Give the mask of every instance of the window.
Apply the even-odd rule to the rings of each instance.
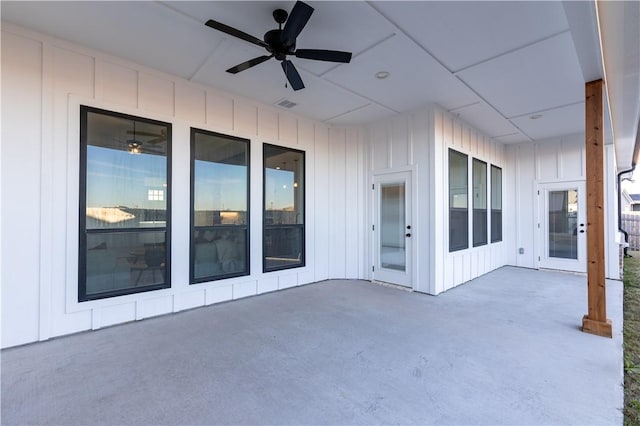
[[[473,247],[487,244],[487,163],[474,158],[472,164],[473,201]]]
[[[493,165],[491,167],[491,243],[502,241],[502,169]]]
[[[170,168],[171,124],[102,110],[81,105],[80,178],[79,269],[79,282],[78,301],[85,301],[170,287],[169,243],[170,239]]]
[[[305,266],[304,193],[304,152],[286,148],[264,144],[264,190],[263,267],[265,272],[296,267]]]
[[[195,283],[249,274],[248,214],[249,198],[249,140],[191,128],[191,206],[191,243],[190,282]]]
[[[148,200],[151,201],[163,201],[164,199],[164,191],[162,190],[149,190],[148,193]]]
[[[453,150],[449,148],[449,251],[451,252],[468,248],[468,156]]]
[[[577,215],[578,211],[578,193],[577,189],[569,189],[571,190],[552,191],[548,191],[548,256],[556,258],[578,259]]]

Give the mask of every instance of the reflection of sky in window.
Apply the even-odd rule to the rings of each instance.
[[[294,172],[290,171],[266,168],[265,196],[266,210],[280,210],[286,208],[292,208],[294,205]]]
[[[205,161],[195,160],[195,179],[194,188],[195,210],[219,210],[246,211],[247,199],[247,175],[246,166],[235,165]]]
[[[166,183],[166,156],[143,154],[133,155],[126,151],[88,145],[87,150],[87,207],[104,207],[123,206],[135,208],[166,209],[166,196],[164,201],[153,201],[148,199],[148,189],[167,189],[162,185]]]

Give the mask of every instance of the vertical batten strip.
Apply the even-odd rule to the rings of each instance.
[[[54,157],[53,152],[52,134],[53,124],[53,90],[54,84],[52,74],[53,52],[49,43],[44,40],[41,44],[41,73],[42,78],[41,95],[42,99],[41,116],[41,147],[40,168],[41,172],[40,189],[40,241],[39,264],[39,321],[39,341],[48,340],[51,336],[51,324],[52,266],[53,258],[52,254],[53,237],[51,232],[53,221],[51,215],[44,213],[53,211],[52,183]]]

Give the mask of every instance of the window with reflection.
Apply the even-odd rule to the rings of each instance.
[[[249,140],[191,128],[191,151],[192,155],[191,170],[192,193],[191,240],[191,263],[190,268],[191,284],[249,274],[248,214],[249,196]]]
[[[487,244],[487,224],[487,163],[474,158],[472,162],[473,207],[473,247]]]
[[[263,267],[265,272],[277,270],[305,266],[304,191],[304,152],[292,149],[264,144],[264,190]]]
[[[502,241],[502,169],[493,165],[491,167],[491,243]]]
[[[468,235],[468,156],[449,148],[449,252],[460,250],[467,249],[469,240]]]
[[[575,188],[570,190],[556,191],[550,191],[548,194],[548,240],[549,246],[548,257],[570,259],[578,259],[578,253],[578,192]]]
[[[79,283],[78,300],[84,301],[170,287],[169,243],[170,239],[170,166],[171,124],[89,107],[81,106],[80,176]]]

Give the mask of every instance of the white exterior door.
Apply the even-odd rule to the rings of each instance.
[[[373,226],[374,236],[374,257],[373,280],[411,287],[412,283],[412,254],[411,203],[411,172],[402,172],[374,176],[374,222]]]
[[[539,267],[553,269],[580,272],[586,272],[586,194],[584,181],[539,184],[538,191],[539,205],[538,238],[540,250],[539,259]]]

